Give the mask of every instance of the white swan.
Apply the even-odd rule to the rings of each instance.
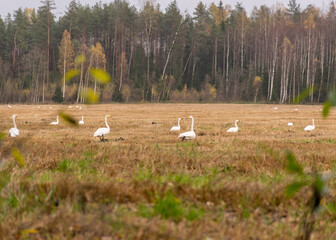
[[[110,128],[107,122],[107,117],[111,117],[110,115],[106,115],[105,117],[105,121],[107,128],[100,128],[94,133],[94,137],[100,137],[100,140],[103,141],[104,141],[104,136],[108,134],[110,132]]]
[[[12,137],[17,137],[19,134],[19,129],[17,127],[15,120],[16,115],[14,113],[13,118],[14,127],[9,130],[9,136]]]
[[[304,128],[304,131],[313,131],[315,129],[314,120],[313,118],[312,121],[313,125],[309,125]]]
[[[57,114],[57,121],[51,122],[50,125],[58,125],[59,123],[59,116]]]
[[[178,138],[182,138],[182,141],[186,140],[184,139],[191,140],[196,138],[196,135],[193,129],[194,123],[194,118],[191,116],[187,117],[192,119],[191,128],[191,130],[187,132],[181,133],[178,137]]]
[[[82,116],[82,120],[79,121],[79,124],[84,124],[84,116]]]
[[[180,131],[180,122],[181,118],[178,118],[178,126],[174,126],[169,130],[172,131]]]
[[[288,122],[287,126],[288,125],[289,126],[293,126],[293,123],[292,122]]]
[[[8,108],[12,108],[13,107],[9,104],[8,103]]]
[[[235,120],[235,127],[231,127],[231,128],[226,131],[228,132],[238,132],[238,128],[237,123],[239,120]]]

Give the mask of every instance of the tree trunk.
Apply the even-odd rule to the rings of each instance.
[[[228,30],[227,37],[227,45],[226,62],[226,99],[228,99],[229,89],[229,63],[230,47],[230,39],[229,32]]]
[[[321,77],[319,89],[318,98],[318,100],[316,101],[320,102],[321,90],[322,90],[324,74],[324,65],[325,49],[325,36],[323,33],[320,38],[320,47],[321,57],[320,61]]]
[[[169,62],[171,53],[177,37],[179,30],[184,21],[184,20],[182,17],[180,24],[177,29],[175,33],[173,41],[168,53],[167,57],[163,71],[162,76],[162,78],[164,78],[167,66]]]
[[[80,76],[80,80],[78,88],[77,98],[76,102],[78,103],[80,98],[80,95],[82,91],[83,79],[84,65],[84,61],[81,61],[81,65]],[[82,54],[83,56],[83,53]]]
[[[16,75],[15,74],[15,67],[16,61],[15,63],[16,59],[16,53],[17,49],[16,51],[17,45],[16,40],[17,34],[18,32],[16,31],[14,35],[14,40],[13,38],[14,43],[13,56],[12,71],[12,76]]]
[[[278,42],[278,33],[276,33],[276,35],[274,39],[273,46],[272,61],[272,65],[269,72],[270,72],[269,75],[270,73],[268,88],[268,100],[271,101],[273,92],[274,79],[275,73],[276,64],[277,60]]]
[[[63,67],[63,99],[65,99],[65,84],[66,78],[65,80],[66,70],[66,56],[67,52],[66,45],[65,46],[64,52]]]
[[[254,103],[258,102],[257,101],[257,97],[259,89],[260,88],[256,88],[256,91],[254,99]]]
[[[48,10],[48,37],[47,42],[48,40],[47,45],[47,59],[46,63],[47,69],[46,67],[47,74],[46,72],[47,76],[47,80],[46,78],[47,84],[48,86],[49,84],[49,58],[50,42],[50,10]]]

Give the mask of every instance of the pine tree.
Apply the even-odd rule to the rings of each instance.
[[[292,16],[293,22],[297,22],[299,20],[300,12],[300,4],[298,4],[297,5],[296,0],[290,0],[288,4],[288,8],[286,8],[287,13]]]
[[[117,102],[124,102],[123,95],[121,91],[120,92],[118,87],[115,87],[114,92],[113,90],[112,101]]]
[[[47,75],[47,85],[49,82],[49,67],[50,55],[50,35],[51,19],[52,21],[54,17],[51,12],[52,10],[56,9],[54,0],[44,0],[40,2],[44,5],[41,6],[41,10],[47,14],[47,59],[46,63]]]
[[[64,99],[62,95],[62,91],[60,86],[57,86],[55,90],[54,95],[53,94],[52,100],[57,103],[63,103]]]

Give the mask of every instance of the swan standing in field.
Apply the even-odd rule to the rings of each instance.
[[[58,125],[59,123],[59,116],[57,114],[57,120],[53,122],[50,123],[50,125]]]
[[[12,108],[13,107],[9,104],[8,103],[8,108]]]
[[[293,123],[292,122],[288,122],[287,126],[288,125],[289,126],[293,126]]]
[[[228,132],[238,132],[238,128],[237,123],[239,120],[235,120],[235,127],[231,127],[231,128],[226,131]]]
[[[313,131],[315,129],[314,120],[313,118],[312,121],[313,125],[309,125],[304,128],[304,131]]]
[[[107,122],[107,117],[111,117],[110,115],[106,115],[105,118],[105,123],[107,127],[105,128],[100,128],[94,133],[94,137],[99,137],[101,141],[104,141],[104,136],[108,134],[110,132],[110,128]]]
[[[14,127],[9,130],[9,136],[12,137],[17,137],[19,134],[19,129],[17,127],[15,120],[16,115],[14,114],[12,118],[13,118]]]
[[[182,138],[182,141],[186,140],[184,139],[191,140],[196,138],[196,135],[193,129],[194,123],[194,118],[191,116],[187,117],[192,119],[191,128],[191,130],[187,132],[181,133],[178,137],[178,138]]]
[[[82,116],[82,120],[79,121],[79,124],[84,124],[84,116]]]
[[[180,122],[181,118],[178,118],[178,126],[174,126],[169,130],[172,131],[180,131]]]

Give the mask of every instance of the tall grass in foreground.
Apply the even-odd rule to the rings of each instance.
[[[325,172],[335,168],[333,138],[336,131],[330,124],[334,119],[334,114],[324,121],[318,119],[319,129],[308,136],[299,126],[305,124],[305,119],[313,107],[303,108],[295,115],[289,105],[275,115],[264,106],[234,106],[237,112],[243,119],[241,132],[236,135],[226,135],[226,129],[231,121],[228,116],[232,113],[226,105],[213,106],[190,105],[186,106],[166,105],[104,105],[90,110],[86,126],[76,129],[62,123],[56,130],[43,126],[27,113],[22,113],[28,124],[21,122],[23,137],[15,140],[6,138],[2,143],[0,151],[1,160],[0,193],[0,238],[9,239],[86,238],[143,239],[223,239],[229,235],[232,239],[294,239],[303,231],[299,229],[307,212],[315,217],[311,236],[318,239],[335,239],[335,182],[331,178],[329,193],[324,195],[315,213],[311,214],[307,202],[314,195],[311,187],[315,177],[314,172]],[[176,142],[176,136],[164,131],[169,128],[171,122],[167,112],[182,116],[187,110],[199,115],[197,125],[205,127],[196,131],[203,131],[196,141],[184,143]],[[108,142],[101,143],[91,138],[99,120],[99,114],[111,108],[113,128]],[[288,153],[282,149],[290,149],[306,178],[296,173],[288,175]],[[12,148],[18,149],[24,160],[23,168],[12,154]],[[292,117],[296,120],[294,128],[289,131],[283,122]],[[0,108],[0,126],[5,128],[5,112]],[[48,116],[55,112],[36,112],[48,122]],[[153,126],[148,116],[153,110],[157,124]],[[125,140],[121,142],[116,141],[121,135]],[[254,124],[264,118],[264,124]],[[290,187],[295,182],[300,188]],[[318,106],[315,113],[320,114]],[[77,116],[74,110],[71,115]]]

